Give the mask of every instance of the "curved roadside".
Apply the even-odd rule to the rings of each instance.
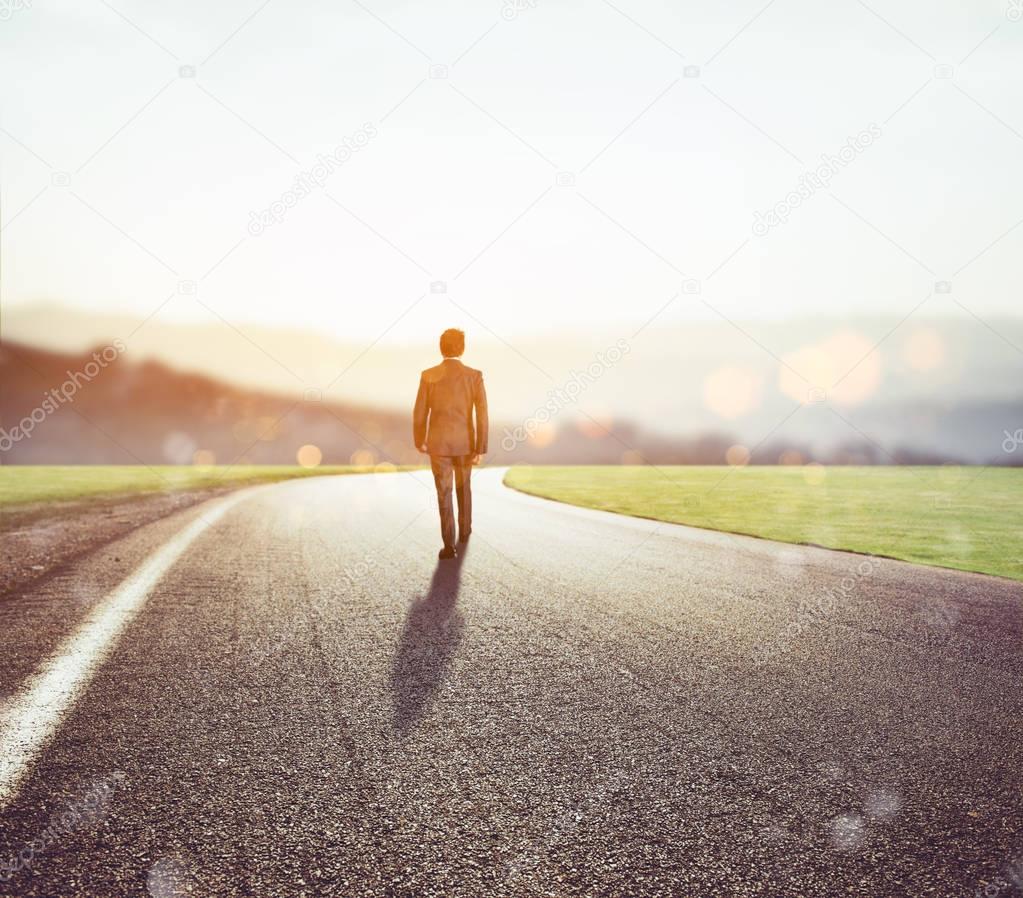
[[[577,508],[705,531],[886,559],[1014,581],[1023,581],[1023,540],[1013,522],[1017,501],[1023,501],[1023,475],[1007,470],[990,479],[986,490],[971,496],[946,480],[947,472],[850,469],[825,475],[841,481],[840,488],[830,491],[794,479],[791,471],[765,468],[734,476],[734,469],[688,468],[679,473],[678,492],[672,490],[669,475],[678,469],[657,469],[657,478],[646,468],[618,469],[583,466],[577,468],[518,466],[503,471],[502,486],[524,495]],[[970,486],[979,478],[970,471]]]
[[[19,594],[32,586],[37,586],[58,575],[79,559],[155,521],[234,491],[262,483],[278,482],[296,477],[331,476],[371,473],[373,468],[350,466],[319,469],[287,468],[274,466],[211,482],[206,478],[190,488],[187,479],[182,478],[163,489],[133,488],[129,483],[110,488],[110,492],[94,491],[68,490],[66,498],[54,495],[55,489],[40,489],[33,501],[0,501],[0,601]],[[40,473],[39,467],[6,466],[5,474],[14,476],[23,472]],[[89,477],[89,469],[83,468],[84,477]]]

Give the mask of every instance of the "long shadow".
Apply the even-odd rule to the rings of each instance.
[[[463,632],[463,619],[456,606],[465,554],[464,550],[453,560],[439,560],[427,592],[415,599],[408,612],[398,646],[391,674],[391,687],[394,704],[394,726],[400,735],[405,736],[412,730],[429,707],[447,674]]]

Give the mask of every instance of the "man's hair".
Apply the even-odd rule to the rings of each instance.
[[[465,341],[465,337],[464,332],[458,329],[446,329],[440,337],[440,351],[445,358],[452,357],[459,357],[464,353]]]

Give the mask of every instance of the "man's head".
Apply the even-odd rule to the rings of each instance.
[[[465,340],[464,332],[458,329],[448,329],[440,336],[440,351],[445,358],[456,358],[461,356],[464,352]]]

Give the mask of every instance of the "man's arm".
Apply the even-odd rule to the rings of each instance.
[[[425,451],[427,435],[427,426],[429,410],[428,387],[425,378],[421,378],[413,413],[413,435],[414,445],[421,451]]]
[[[473,399],[476,421],[476,441],[475,452],[477,456],[485,455],[488,450],[488,435],[489,425],[487,400],[482,373],[480,373],[475,385]]]

